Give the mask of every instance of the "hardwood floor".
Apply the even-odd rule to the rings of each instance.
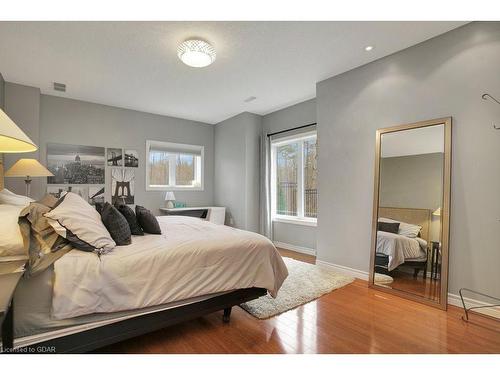
[[[216,313],[104,348],[99,353],[309,353],[500,353],[500,323],[481,317],[474,317],[475,323],[466,323],[461,319],[462,311],[452,305],[447,312],[368,288],[366,281],[356,280],[354,283],[325,295],[314,301],[278,316],[265,320],[258,320],[238,307],[233,308],[230,324],[222,324],[222,312]],[[281,250],[282,255],[314,263],[314,257]]]
[[[299,253],[294,251],[288,250],[281,248],[277,248],[280,253],[283,257],[287,257],[295,259],[301,261],[313,264],[315,264],[316,260],[315,256]]]
[[[390,274],[394,280],[391,284],[383,285],[383,286],[412,293],[434,301],[438,301],[440,294],[440,280],[436,280],[429,277],[425,279],[419,274],[418,278],[414,278],[412,273],[403,272],[396,270]]]

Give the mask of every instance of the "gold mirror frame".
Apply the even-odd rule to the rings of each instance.
[[[377,130],[376,135],[375,171],[374,182],[373,214],[372,221],[372,235],[370,257],[369,287],[381,291],[419,302],[445,310],[447,309],[448,287],[449,231],[450,212],[451,160],[452,117],[445,117],[431,120],[385,128]],[[379,204],[380,170],[381,142],[381,138],[383,134],[391,133],[406,130],[438,125],[444,125],[444,160],[443,183],[443,200],[441,214],[442,215],[441,242],[441,286],[439,303],[414,294],[400,290],[392,289],[374,284],[375,264],[375,256],[377,236],[377,228]]]

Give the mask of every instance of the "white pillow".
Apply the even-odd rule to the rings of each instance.
[[[20,259],[27,259],[27,254],[24,249],[23,240],[18,222],[19,215],[24,207],[4,204],[0,204],[0,221],[1,225],[0,230],[0,261],[6,261]]]
[[[25,207],[26,206],[33,202],[34,200],[28,197],[20,195],[15,194],[6,189],[4,189],[0,191],[0,204],[6,204]]]
[[[400,223],[398,234],[404,236],[411,238],[414,238],[418,236],[422,227],[418,225],[406,223],[404,222],[391,219],[387,218],[380,218],[377,220],[381,222],[394,223]]]
[[[59,201],[55,208],[45,214],[46,218],[51,219],[49,222],[56,232],[69,240],[76,248],[86,251],[95,251],[101,254],[111,251],[116,245],[108,231],[102,222],[100,215],[88,202],[75,193],[67,192]],[[62,226],[65,230],[60,230]]]

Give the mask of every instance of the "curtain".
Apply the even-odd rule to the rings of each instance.
[[[260,232],[272,241],[273,239],[273,229],[271,217],[271,141],[271,137],[267,137],[266,133],[261,135],[261,169],[260,167],[261,175],[260,182],[261,180],[261,200],[260,204],[261,208]]]

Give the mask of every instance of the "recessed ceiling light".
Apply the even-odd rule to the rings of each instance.
[[[374,47],[370,45],[365,47],[365,51],[369,51],[373,50]]]
[[[185,41],[179,45],[177,52],[178,57],[187,65],[193,67],[205,67],[213,63],[216,58],[216,54],[215,50],[212,45],[202,40],[198,39],[191,39]]]

